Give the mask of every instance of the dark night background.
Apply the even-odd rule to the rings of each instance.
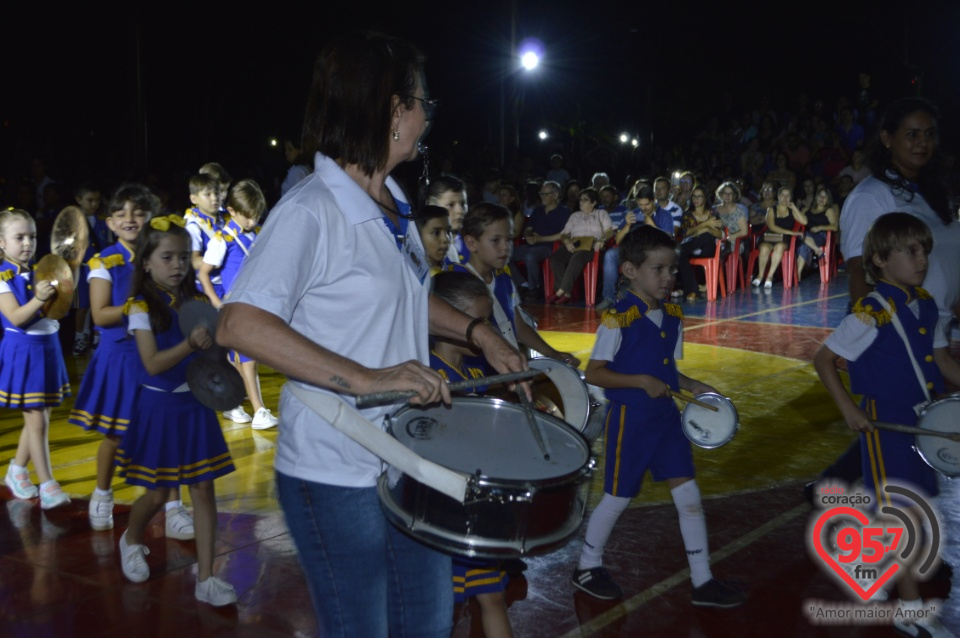
[[[734,114],[755,107],[765,95],[777,111],[791,110],[801,92],[824,100],[831,111],[838,95],[856,96],[858,72],[868,69],[881,99],[915,93],[918,86],[943,107],[945,142],[954,149],[960,100],[960,2],[715,3],[695,2],[495,2],[259,3],[243,10],[238,5],[131,3],[123,13],[44,7],[42,15],[27,15],[5,23],[5,94],[0,103],[0,175],[26,174],[31,157],[44,156],[54,177],[66,181],[92,178],[105,184],[142,176],[148,168],[166,176],[190,173],[205,161],[220,161],[238,178],[259,165],[261,171],[283,171],[282,154],[267,145],[269,137],[298,136],[314,58],[331,35],[367,27],[409,39],[426,51],[429,92],[443,104],[428,142],[435,156],[468,157],[498,146],[501,79],[509,62],[511,22],[516,24],[516,42],[533,35],[547,47],[544,65],[533,75],[512,74],[502,83],[508,95],[521,91],[521,153],[543,162],[549,150],[567,145],[570,134],[609,138],[623,130],[639,133],[644,144],[670,145],[689,140],[722,110],[725,91],[732,97]],[[541,126],[552,132],[545,149],[533,134]]]

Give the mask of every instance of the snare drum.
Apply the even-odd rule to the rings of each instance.
[[[507,558],[543,552],[561,545],[576,532],[583,518],[587,481],[595,465],[584,437],[550,415],[537,412],[535,416],[552,451],[549,462],[543,458],[521,406],[494,398],[455,398],[451,406],[407,406],[386,419],[387,430],[412,451],[447,468],[472,476],[465,503],[460,503],[392,468],[379,477],[378,492],[385,514],[391,522],[415,538],[443,551],[474,557]]]
[[[540,377],[532,382],[535,404],[540,409],[566,422],[576,429],[592,444],[604,426],[606,400],[599,389],[593,389],[584,382],[581,371],[561,361],[549,358],[541,357],[529,360],[528,365],[531,369],[548,370],[546,378]]]
[[[951,478],[960,476],[960,443],[943,437],[915,435],[915,448],[925,462],[934,469]],[[954,395],[928,404],[921,412],[916,426],[926,429],[952,433],[960,432],[960,396]]]
[[[717,393],[704,393],[694,397],[699,401],[718,408],[716,412],[689,402],[682,411],[682,426],[684,433],[691,442],[700,447],[710,449],[719,447],[729,442],[734,437],[740,426],[737,410],[729,399]]]

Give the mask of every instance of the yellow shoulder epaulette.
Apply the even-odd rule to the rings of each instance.
[[[135,312],[149,312],[149,309],[145,300],[138,300],[131,298],[123,305],[123,313],[126,317]]]
[[[14,278],[17,274],[12,270],[8,270],[0,272],[0,281],[8,281]]]
[[[635,321],[643,317],[636,304],[624,312],[618,312],[612,308],[605,311],[601,317],[600,324],[610,329],[627,328]]]
[[[667,314],[678,318],[683,320],[683,315],[681,306],[673,303],[663,302],[662,306],[664,310]]]
[[[511,273],[511,269],[510,271],[509,265],[505,265],[501,271],[499,272],[504,272],[507,274],[512,276]]]
[[[125,263],[125,257],[121,254],[115,254],[104,258],[99,259],[103,268],[110,269],[119,266],[123,266]],[[93,269],[92,264],[93,260],[91,260],[91,269]]]
[[[918,286],[915,289],[916,298],[920,299],[932,299],[930,293],[923,288]]]
[[[865,298],[858,300],[852,310],[853,314],[866,325],[879,327],[887,324],[891,322],[891,315],[883,308],[876,309],[871,304],[864,304]],[[896,312],[896,310],[892,300],[887,300],[891,307],[891,311]]]

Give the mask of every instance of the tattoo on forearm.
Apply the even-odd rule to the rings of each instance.
[[[343,388],[348,389],[351,387],[350,385],[346,380],[339,376],[336,375],[330,378],[330,380],[333,383]]]

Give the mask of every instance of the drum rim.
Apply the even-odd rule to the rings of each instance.
[[[545,553],[563,545],[579,530],[585,515],[586,495],[578,496],[581,500],[580,507],[572,507],[566,523],[552,532],[535,538],[518,540],[489,539],[484,536],[455,534],[427,521],[417,521],[415,516],[403,509],[393,497],[392,490],[389,485],[387,472],[383,472],[377,480],[377,490],[381,508],[388,521],[410,537],[443,552],[455,553],[473,558],[501,559]],[[575,491],[582,489],[582,483],[570,486]],[[403,478],[420,483],[404,473]],[[463,539],[472,539],[468,543]]]
[[[594,465],[590,442],[585,439],[582,433],[568,423],[549,414],[537,411],[537,416],[569,433],[585,453],[585,459],[577,468],[560,475],[539,479],[505,479],[485,474],[470,474],[455,468],[446,468],[469,478],[472,486],[497,487],[507,489],[539,489],[567,484],[576,481],[579,476],[591,473]],[[505,409],[523,411],[522,405],[491,397],[454,397],[456,403],[473,403],[492,404]],[[434,408],[439,406],[406,405],[386,416],[384,422],[387,433],[402,444],[401,440],[396,437],[393,431],[393,426],[399,416],[406,412]]]
[[[582,424],[575,425],[568,423],[571,427],[581,432],[586,429],[588,423],[591,415],[590,410],[590,396],[589,389],[585,381],[581,375],[579,369],[563,361],[543,356],[531,358],[528,362],[528,366],[532,368],[541,369],[540,366],[557,368],[558,370],[565,369],[583,385],[583,393],[586,398],[584,409],[585,414]],[[565,418],[569,410],[564,411]],[[551,375],[548,372],[547,377]],[[538,365],[530,365],[535,363]]]
[[[689,403],[687,404],[681,414],[681,429],[690,442],[704,449],[715,449],[727,444],[734,439],[740,428],[740,423],[738,411],[732,401],[728,397],[716,392],[706,392],[694,396],[695,398],[702,401],[706,398],[718,398],[729,407],[734,417],[734,426],[728,437],[721,442],[708,444],[693,438],[688,431],[684,417],[687,408],[695,404]]]
[[[947,471],[938,466],[930,460],[930,456],[924,451],[922,443],[923,439],[931,439],[931,441],[937,438],[918,434],[914,436],[914,448],[920,456],[923,461],[930,467],[941,474],[949,478],[955,478],[960,477],[960,469],[953,471]],[[956,401],[960,401],[960,396],[954,394],[932,402],[926,406],[921,410],[917,424],[921,428],[924,417],[931,413],[931,409],[938,405],[945,404]]]

